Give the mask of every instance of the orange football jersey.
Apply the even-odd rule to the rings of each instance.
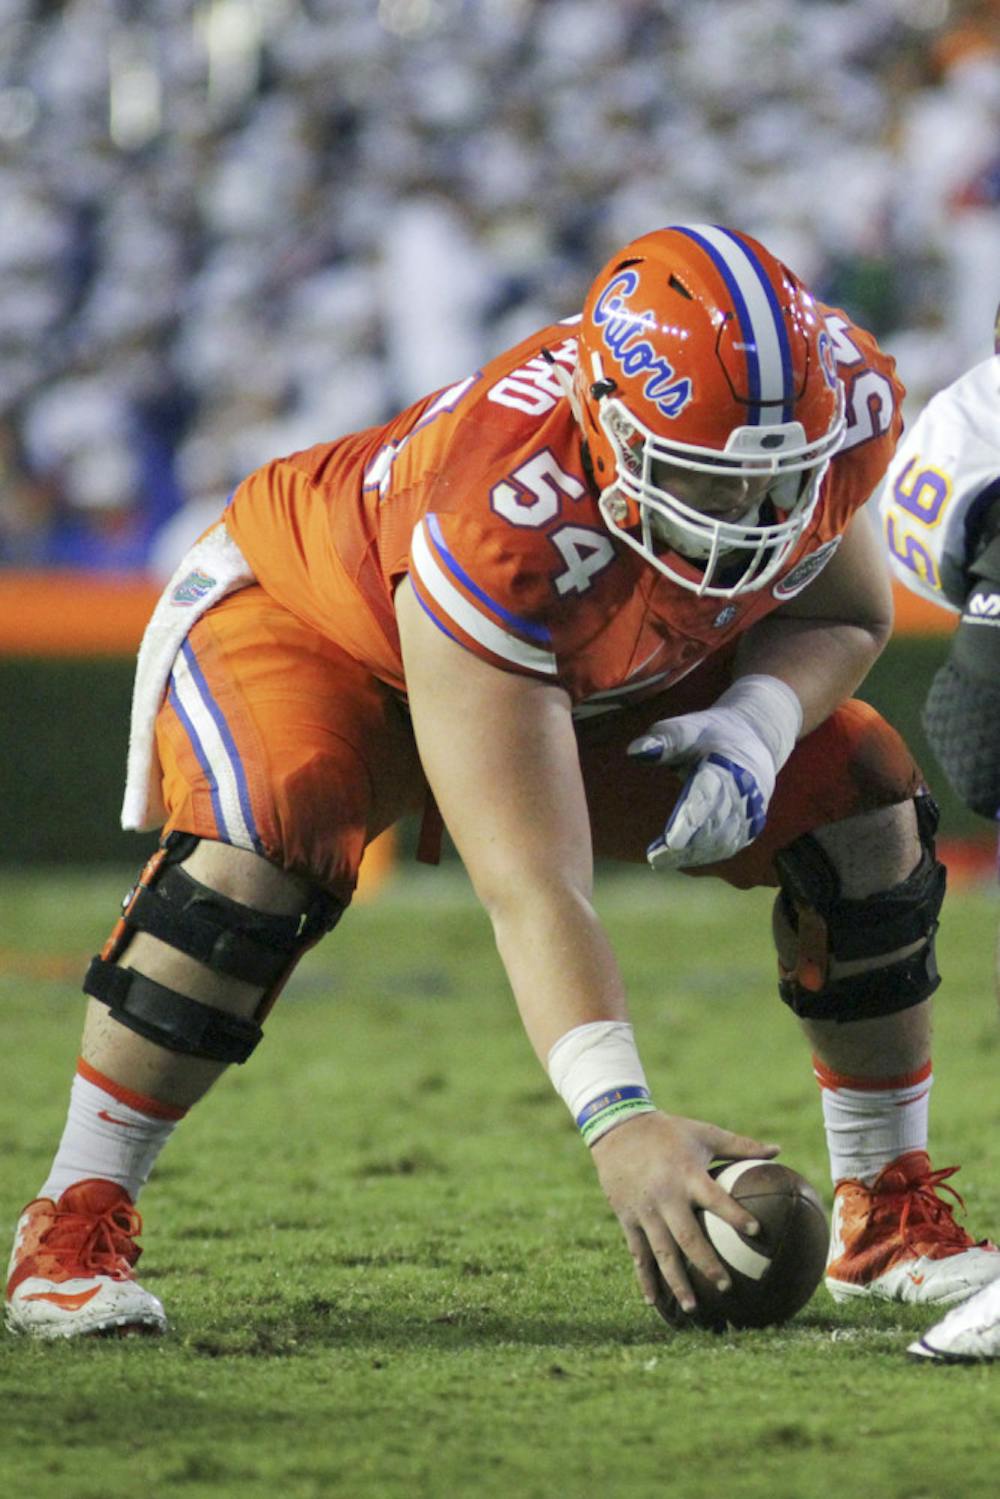
[[[227,512],[227,525],[262,585],[276,600],[341,646],[387,684],[405,690],[392,593],[407,574],[420,603],[439,629],[496,666],[562,684],[583,716],[666,688],[811,581],[833,553],[851,518],[870,495],[889,463],[899,433],[902,390],[890,359],[839,311],[823,308],[846,390],[848,430],[844,445],[831,462],[813,518],[785,568],[769,587],[724,601],[680,589],[611,537],[598,511],[596,490],[584,467],[580,434],[553,362],[571,373],[577,353],[572,321],[547,327],[450,388],[436,392],[385,424],[273,461],[237,488]]]

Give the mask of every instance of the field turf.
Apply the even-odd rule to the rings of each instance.
[[[785,1329],[725,1335],[669,1332],[639,1301],[627,1256],[586,1154],[521,1033],[485,921],[456,871],[400,878],[377,900],[354,911],[293,979],[251,1064],[234,1070],[179,1129],[140,1203],[147,1223],[141,1278],[164,1299],[174,1327],[168,1338],[38,1346],[0,1334],[0,1494],[18,1499],[511,1499],[994,1499],[1000,1489],[1000,1367],[935,1368],[907,1360],[904,1345],[933,1318],[919,1309],[835,1307],[824,1291]],[[784,1158],[829,1193],[816,1087],[793,1020],[775,998],[767,894],[642,874],[602,881],[599,900],[623,961],[648,1072],[662,1106],[784,1142]],[[81,1021],[78,974],[110,926],[129,871],[0,875],[0,998],[3,1004],[0,1221],[5,1236],[44,1175],[62,1123]],[[997,895],[987,887],[955,892],[944,912],[932,1120],[936,1164],[964,1163],[958,1180],[975,1233],[1000,1232],[1000,1045],[991,978]]]

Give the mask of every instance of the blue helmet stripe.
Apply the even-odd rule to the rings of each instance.
[[[758,256],[748,244],[730,231],[723,229],[723,233],[737,244],[755,270],[771,309],[781,357],[784,408],[782,420],[786,422],[793,420],[794,386],[791,349],[786,322],[773,284]]]
[[[752,402],[782,403],[782,413],[757,407],[749,419],[754,423],[767,423],[792,420],[794,396],[791,353],[787,330],[776,294],[765,268],[751,247],[739,236],[722,226],[698,225],[676,225],[670,227],[697,243],[720,272],[733,300],[747,359],[748,395]]]

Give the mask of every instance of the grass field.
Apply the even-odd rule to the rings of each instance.
[[[486,923],[457,873],[400,879],[377,902],[355,910],[295,976],[252,1063],[233,1072],[180,1128],[145,1194],[144,1281],[164,1299],[174,1327],[167,1339],[37,1347],[0,1335],[0,1494],[11,1499],[462,1499],[466,1496],[638,1499],[994,1499],[1000,1489],[1000,1367],[934,1368],[906,1360],[906,1341],[931,1318],[913,1309],[836,1308],[824,1291],[785,1329],[737,1334],[671,1333],[640,1303],[618,1231],[564,1109],[533,1059],[512,1008]],[[625,966],[648,1071],[662,1105],[784,1142],[784,1156],[829,1195],[817,1093],[794,1022],[775,998],[767,894],[637,875],[602,883],[600,901]],[[0,1123],[3,1232],[43,1178],[62,1123],[80,1024],[79,971],[110,925],[130,871],[0,876],[4,1030]],[[995,891],[956,892],[942,930],[933,1132],[936,1164],[965,1163],[959,1180],[975,1232],[1000,1231],[1000,1047],[991,982]]]

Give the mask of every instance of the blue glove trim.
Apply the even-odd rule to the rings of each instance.
[[[762,832],[766,822],[766,810],[763,796],[755,778],[748,770],[719,753],[712,753],[707,758],[708,762],[721,767],[731,775],[741,795],[745,798],[751,834],[752,838],[756,838]]]

